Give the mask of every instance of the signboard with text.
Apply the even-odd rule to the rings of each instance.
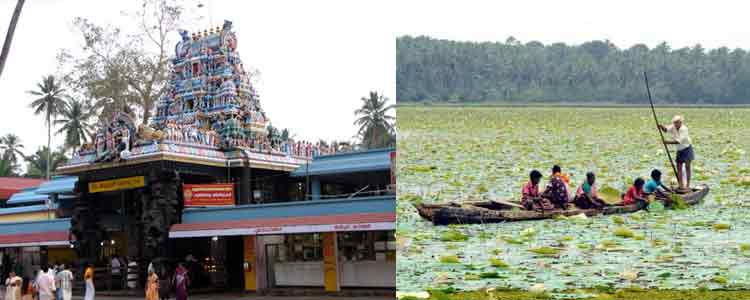
[[[89,193],[93,193],[113,191],[145,187],[145,180],[144,176],[136,176],[134,177],[130,177],[110,180],[93,182],[89,182]]]
[[[183,187],[183,191],[184,207],[193,207],[197,206],[201,207],[210,206],[231,206],[235,204],[234,184],[185,184]]]

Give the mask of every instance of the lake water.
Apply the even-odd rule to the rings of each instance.
[[[667,181],[675,181],[648,108],[437,107],[398,107],[398,246],[397,283],[399,291],[419,291],[431,288],[450,287],[466,290],[494,287],[528,289],[532,284],[542,283],[547,290],[570,290],[580,288],[620,288],[634,285],[646,288],[668,288],[685,289],[701,287],[712,289],[750,288],[750,142],[750,109],[694,108],[657,108],[660,120],[667,124],[675,113],[683,114],[695,148],[696,159],[693,164],[693,185],[706,183],[712,190],[703,203],[685,210],[644,212],[629,215],[592,217],[585,220],[548,220],[497,224],[436,227],[418,216],[412,203],[462,201],[469,199],[517,199],[530,171],[538,168],[546,177],[553,164],[559,164],[570,175],[572,190],[584,180],[586,171],[595,171],[599,187],[606,185],[623,191],[638,176],[646,178],[654,167],[661,169]],[[551,247],[558,252],[547,256],[537,255],[528,249]],[[614,235],[616,229],[632,231],[634,238],[624,238]],[[468,238],[462,241],[445,241],[449,235]]]

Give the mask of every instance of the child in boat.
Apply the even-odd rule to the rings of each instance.
[[[578,187],[574,201],[575,205],[580,208],[585,209],[592,209],[590,208],[600,209],[607,205],[602,199],[598,197],[597,190],[595,183],[595,174],[592,172],[588,172],[586,175],[586,180]]]
[[[643,191],[643,187],[645,183],[643,179],[639,177],[640,178],[636,178],[632,186],[631,186],[623,197],[623,201],[622,204],[625,205],[637,204],[638,209],[647,209],[648,205],[648,200],[644,197],[646,197]]]
[[[538,170],[532,170],[529,175],[530,181],[525,184],[522,189],[522,193],[521,202],[522,206],[529,210],[549,210],[553,208],[552,204],[546,199],[541,198],[538,185],[543,175]]]
[[[651,178],[645,183],[644,188],[644,194],[655,194],[661,196],[666,196],[665,192],[671,193],[673,191],[662,184],[661,179],[662,174],[660,170],[654,169],[651,173]]]
[[[552,169],[552,175],[549,182],[546,187],[544,192],[542,193],[542,197],[548,199],[557,207],[563,209],[567,209],[567,205],[569,201],[568,185],[565,181],[568,177],[562,174],[560,166],[554,165]]]

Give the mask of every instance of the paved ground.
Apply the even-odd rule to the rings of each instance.
[[[211,300],[216,299],[239,300],[289,300],[293,299],[298,300],[356,300],[380,300],[393,299],[393,297],[350,297],[328,296],[260,296],[256,295],[224,294],[212,294],[214,295],[205,294],[203,295],[190,296],[188,300]],[[95,300],[143,300],[143,297],[107,297],[97,296]],[[84,299],[81,297],[75,297],[74,295],[73,300],[79,300]]]
[[[229,293],[222,293],[220,294],[205,294],[193,295],[188,298],[190,300],[212,300],[216,299],[237,300],[292,300],[290,299],[300,300],[378,300],[394,299],[394,296],[360,296],[356,297],[340,296],[299,296],[295,295],[291,296],[264,296],[251,294]],[[97,296],[95,300],[143,300],[144,296]],[[0,300],[4,300],[4,289],[0,288]],[[82,295],[74,295],[73,300],[81,300],[83,299]]]

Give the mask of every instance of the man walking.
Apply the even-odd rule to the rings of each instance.
[[[691,163],[694,158],[694,154],[691,139],[689,136],[688,129],[683,123],[684,121],[683,117],[679,115],[675,115],[672,120],[672,125],[668,126],[658,125],[659,129],[672,135],[672,140],[665,140],[664,143],[676,145],[676,150],[677,174],[679,187],[682,191],[690,188],[691,172]]]
[[[49,266],[45,266],[39,274],[37,281],[39,296],[39,300],[53,300],[55,296],[55,290],[56,290],[54,277],[53,277]]]
[[[72,289],[73,275],[71,271],[64,265],[60,265],[61,270],[58,272],[56,277],[59,284],[57,287],[60,294],[62,300],[72,300]]]

